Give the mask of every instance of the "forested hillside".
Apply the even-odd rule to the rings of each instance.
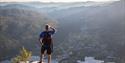
[[[45,27],[43,27],[46,23],[51,22],[55,22],[55,21],[47,17],[48,16],[43,13],[40,13],[35,11],[26,9],[12,8],[3,8],[1,9],[0,10],[0,52],[1,50],[0,55],[0,59],[4,58],[5,57],[10,57],[14,55],[15,53],[17,54],[22,46],[26,46],[28,49],[33,50],[36,48],[36,44],[38,45],[39,42],[38,41],[39,33],[44,29],[41,29]]]
[[[39,55],[40,50],[40,46],[38,42],[38,36],[42,29],[44,24],[50,22],[56,25],[57,31],[53,38],[54,42],[54,52],[52,57],[59,59],[59,63],[76,63],[78,59],[79,60],[84,60],[83,58],[86,56],[91,56],[96,58],[97,59],[107,61],[112,61],[118,63],[125,63],[125,50],[124,52],[125,46],[125,17],[125,1],[121,0],[121,1],[112,2],[108,3],[103,3],[99,4],[95,2],[78,3],[74,3],[70,4],[66,3],[37,3],[39,2],[31,3],[12,3],[14,4],[7,3],[3,3],[7,5],[3,5],[1,3],[0,10],[0,52],[0,57],[1,61],[4,58],[9,57],[11,57],[18,53],[20,48],[23,46],[27,48],[33,52],[33,55]],[[89,5],[89,4],[93,4],[94,5]]]

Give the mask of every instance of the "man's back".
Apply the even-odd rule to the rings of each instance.
[[[51,45],[52,43],[52,36],[51,38],[52,34],[51,31],[45,31],[43,32],[42,43],[45,45]]]

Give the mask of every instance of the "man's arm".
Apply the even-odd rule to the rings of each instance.
[[[40,38],[39,41],[41,45],[43,45],[42,40],[42,38]]]
[[[53,34],[56,32],[56,29],[52,27],[50,27],[52,35]]]
[[[39,41],[41,45],[43,45],[42,41],[43,37],[42,39],[44,33],[42,31],[39,37]]]

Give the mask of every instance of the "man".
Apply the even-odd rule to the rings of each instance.
[[[52,36],[55,32],[55,29],[52,27],[48,25],[45,25],[45,31],[41,32],[39,40],[41,44],[42,45],[41,50],[40,62],[38,63],[42,63],[43,62],[43,58],[45,53],[45,50],[48,55],[48,63],[52,62],[51,61],[51,54],[53,50]]]

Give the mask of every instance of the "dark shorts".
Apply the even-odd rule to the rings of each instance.
[[[53,51],[53,45],[43,45],[41,48],[41,53],[44,54],[45,50],[49,56]]]

